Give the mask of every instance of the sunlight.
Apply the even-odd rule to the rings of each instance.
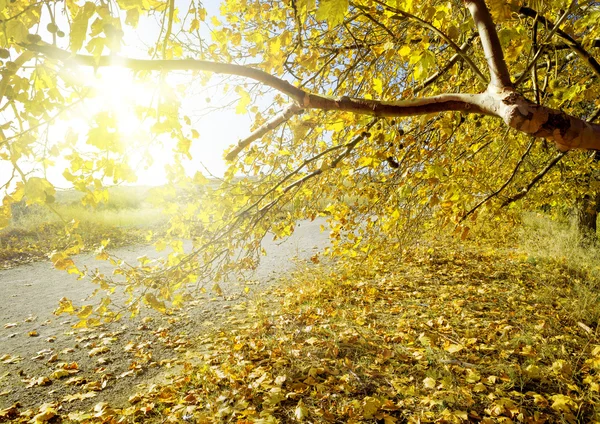
[[[64,129],[71,128],[85,139],[91,126],[97,121],[98,114],[106,112],[113,130],[118,133],[123,145],[129,166],[133,169],[138,179],[136,184],[149,185],[160,185],[167,183],[164,168],[173,156],[172,147],[167,143],[156,142],[153,138],[150,129],[153,120],[144,121],[144,113],[136,109],[148,107],[155,103],[158,93],[158,85],[136,78],[131,70],[115,67],[106,67],[95,71],[82,70],[79,76],[84,79],[84,84],[92,89],[82,106],[68,114],[68,118],[62,122]]]
[[[118,126],[118,130],[124,135],[131,135],[140,129],[142,123],[135,113],[135,108],[136,104],[149,105],[156,90],[149,84],[134,79],[132,71],[120,68],[103,68],[98,70],[91,81],[91,85],[95,91],[94,96],[90,102],[92,109],[106,110],[111,111],[114,115]]]

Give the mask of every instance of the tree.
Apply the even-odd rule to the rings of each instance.
[[[117,0],[113,2],[0,1],[2,11],[0,105],[5,121],[1,128],[0,159],[10,162],[11,174],[1,182],[4,193],[0,222],[7,226],[13,202],[52,204],[55,189],[50,179],[23,167],[32,159],[43,169],[58,157],[69,161],[63,176],[84,193],[83,202],[94,204],[106,198],[105,182],[119,183],[133,178],[125,152],[132,147],[120,135],[110,111],[100,111],[84,137],[71,131],[60,144],[42,140],[48,128],[93,94],[77,70],[110,66],[129,68],[139,78],[153,79],[163,87],[152,104],[138,104],[136,110],[156,138],[173,138],[177,143],[164,202],[173,213],[170,230],[160,244],[176,248],[162,263],[142,261],[138,267],[120,269],[127,279],[128,308],[135,313],[143,302],[158,309],[184,301],[187,284],[220,277],[232,271],[254,267],[262,238],[269,229],[279,238],[290,234],[297,219],[325,213],[331,220],[334,255],[375,255],[377,249],[402,250],[405,227],[453,224],[465,236],[471,219],[497,219],[498,206],[556,204],[566,207],[596,192],[585,182],[597,166],[586,150],[600,149],[600,125],[592,123],[599,115],[600,66],[594,57],[599,20],[594,3],[538,2],[533,8],[516,1],[477,0],[428,2],[369,0],[223,0],[219,15],[209,19],[201,2],[180,3],[173,0]],[[212,73],[236,77],[221,84],[226,91],[233,85],[239,99],[235,111],[253,116],[255,123],[249,135],[227,151],[228,170],[219,188],[208,185],[204,174],[186,175],[183,163],[198,131],[184,113],[166,74],[185,70],[205,84]],[[118,55],[128,32],[149,15],[160,22],[160,33],[143,60]],[[79,273],[69,257],[82,247],[75,236],[70,249],[52,255],[55,266]],[[110,317],[115,314],[107,300],[94,312]],[[194,251],[183,253],[179,239],[193,238]],[[108,277],[96,276],[95,281],[107,290],[115,284]],[[60,310],[75,311],[66,300]],[[238,259],[239,247],[249,254]]]

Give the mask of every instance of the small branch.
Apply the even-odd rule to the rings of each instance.
[[[253,142],[266,134],[288,120],[293,116],[302,113],[303,109],[295,103],[293,103],[288,106],[280,113],[262,125],[247,137],[239,141],[237,145],[225,156],[225,161],[232,161],[238,156],[241,151]]]
[[[379,119],[373,118],[366,127],[366,131],[362,132],[346,145],[346,149],[332,161],[330,165],[324,168],[317,169],[281,189],[281,193],[278,197],[259,209],[259,214],[264,214],[280,201],[283,196],[291,190],[302,185],[307,181],[323,173],[325,169],[335,168],[339,163],[342,160],[349,155],[360,141],[367,137],[367,132]],[[303,164],[300,168],[304,166]]]
[[[166,51],[168,42],[171,35],[174,13],[175,5],[175,1],[173,0],[169,0],[169,4],[168,19],[167,27],[162,47],[162,58],[166,60]]]
[[[515,86],[519,86],[524,80],[528,72],[532,67],[534,68],[539,58],[544,51],[544,47],[548,41],[550,41],[552,37],[567,17],[573,4],[573,1],[570,8],[562,14],[559,20],[549,32],[545,35],[544,39],[541,44],[542,44],[535,54],[533,59],[530,61],[521,77],[516,81]]]
[[[507,199],[502,203],[501,207],[504,207],[526,196],[531,189],[566,155],[566,152],[561,152],[553,158],[544,169],[539,172],[530,182],[527,186],[522,189],[516,194],[512,196]]]
[[[484,0],[464,0],[465,4],[469,10],[471,14],[479,33],[491,77],[490,85],[500,89],[511,88],[513,87],[510,76],[504,57],[500,41],[494,23]]]
[[[517,10],[522,15],[533,18],[537,16],[538,21],[543,25],[553,28],[556,28],[555,34],[564,40],[571,50],[577,54],[580,58],[584,60],[597,76],[600,77],[600,63],[587,51],[582,47],[583,46],[567,33],[559,28],[536,11],[528,7],[521,7]]]
[[[464,221],[478,209],[483,205],[503,191],[512,181],[516,175],[519,169],[526,157],[529,153],[534,145],[535,139],[532,139],[526,150],[521,157],[517,163],[513,171],[510,176],[501,187],[489,195],[475,206],[460,219],[460,223]]]
[[[532,73],[531,78],[532,76],[532,87],[534,92],[535,100],[538,105],[540,104],[540,95],[539,91],[538,80],[537,65],[534,64],[531,71]],[[539,20],[537,14],[533,22],[532,35],[532,51],[536,51],[538,48],[538,33],[537,29]]]
[[[457,53],[452,56],[447,64],[441,69],[439,71],[432,75],[417,87],[413,89],[413,93],[417,93],[423,90],[433,83],[442,75],[448,71],[463,55]],[[477,33],[473,33],[460,47],[461,52],[465,55],[470,48],[472,42],[478,35]]]
[[[390,11],[403,17],[411,19],[415,21],[425,28],[429,29],[437,34],[456,51],[457,54],[461,56],[484,85],[488,84],[487,79],[470,57],[464,53],[460,47],[442,31],[430,23],[416,16],[402,10],[393,7],[379,0],[373,0],[378,4]]]

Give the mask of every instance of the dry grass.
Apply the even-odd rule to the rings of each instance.
[[[554,298],[559,302],[572,319],[576,321],[581,321],[592,327],[597,327],[600,320],[600,245],[592,243],[581,237],[574,222],[568,220],[561,222],[553,221],[542,215],[533,213],[525,215],[522,227],[519,232],[518,249],[527,256],[527,261],[533,264],[555,270],[568,276],[568,296],[560,298],[555,295],[556,285],[551,281],[547,287],[547,296]]]
[[[62,250],[72,245],[79,235],[84,243],[83,250],[93,250],[100,244],[101,240],[110,238],[112,247],[142,242],[146,242],[147,231],[158,229],[166,224],[168,218],[158,209],[150,206],[144,201],[148,190],[132,187],[122,187],[111,190],[108,202],[95,208],[85,207],[79,203],[80,195],[72,191],[60,193],[58,201],[51,209],[35,205],[29,206],[19,205],[14,208],[12,222],[8,227],[0,230],[0,267],[9,267],[44,258],[54,250]],[[77,227],[73,229],[72,222],[78,222]]]

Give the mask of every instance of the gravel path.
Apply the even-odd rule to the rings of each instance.
[[[84,409],[100,401],[108,401],[114,406],[126,406],[127,395],[131,394],[133,386],[158,376],[175,362],[182,352],[186,351],[193,339],[224,318],[228,310],[240,303],[244,282],[236,281],[220,284],[225,296],[192,302],[180,316],[151,316],[142,321],[124,321],[95,329],[72,330],[71,326],[77,320],[67,315],[57,317],[52,314],[58,304],[58,299],[65,296],[77,303],[91,294],[95,286],[84,280],[79,281],[72,275],[53,269],[49,262],[45,261],[0,271],[0,410],[20,402],[20,411],[37,406],[45,402],[60,402],[63,411]],[[261,293],[294,266],[293,258],[307,259],[328,245],[328,234],[319,230],[325,220],[319,219],[312,222],[306,221],[299,222],[294,235],[284,241],[263,240],[263,246],[267,252],[256,271],[248,279],[254,281],[251,293]],[[118,257],[133,261],[142,254],[151,257],[159,255],[152,246],[134,246],[113,251]],[[110,266],[93,259],[93,255],[82,255],[76,258],[76,263],[80,268],[84,265],[110,272]]]

